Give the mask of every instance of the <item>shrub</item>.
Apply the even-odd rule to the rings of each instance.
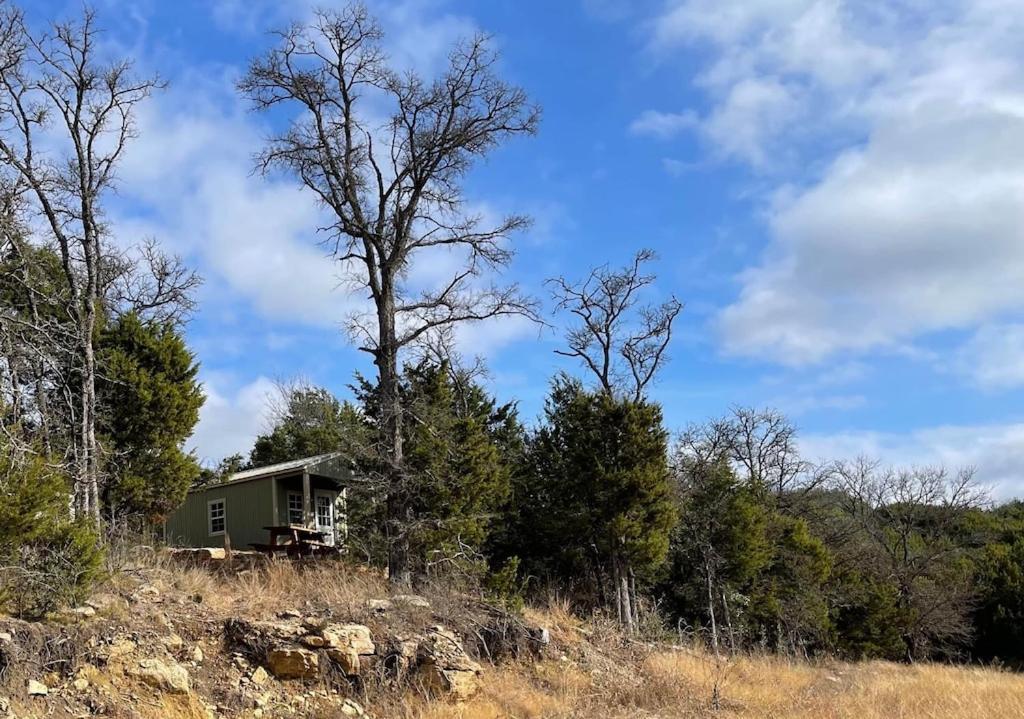
[[[0,444],[0,607],[23,617],[37,617],[67,605],[81,602],[100,574],[103,556],[95,528],[88,522],[75,522],[70,520],[68,482],[65,476],[37,454],[25,453],[17,457],[9,446]]]

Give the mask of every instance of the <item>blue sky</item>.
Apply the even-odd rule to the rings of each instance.
[[[671,429],[724,412],[732,404],[775,406],[793,416],[811,458],[869,454],[894,463],[971,464],[1000,498],[1024,495],[1024,236],[1024,5],[1014,0],[894,0],[886,4],[837,0],[378,0],[369,4],[388,32],[387,47],[395,62],[430,75],[454,40],[479,30],[490,32],[502,53],[501,71],[544,107],[540,133],[496,151],[466,182],[469,199],[487,213],[526,212],[536,219],[533,228],[516,239],[519,254],[508,276],[543,298],[545,277],[579,275],[596,263],[624,264],[640,246],[657,250],[659,282],[650,300],[671,292],[687,303],[668,365],[654,391]],[[372,368],[347,342],[340,324],[354,300],[338,287],[338,272],[318,245],[316,204],[286,177],[256,178],[250,160],[276,119],[251,114],[232,86],[250,58],[268,46],[267,30],[310,15],[304,0],[98,0],[95,5],[110,50],[130,54],[142,71],[159,73],[170,85],[144,106],[109,214],[119,243],[151,236],[198,268],[206,280],[188,337],[201,362],[208,400],[192,444],[207,463],[248,447],[267,422],[266,399],[275,381],[301,376],[345,395],[353,372]],[[568,365],[553,354],[559,336],[513,320],[477,327],[463,334],[463,348],[486,356],[497,396],[519,401],[525,419],[537,417],[550,375]],[[31,19],[75,15],[78,3],[37,0],[27,7]]]

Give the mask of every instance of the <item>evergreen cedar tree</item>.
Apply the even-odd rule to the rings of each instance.
[[[255,468],[295,459],[319,455],[344,449],[347,444],[355,444],[353,434],[361,432],[362,419],[355,408],[349,403],[340,401],[324,388],[300,385],[284,390],[284,408],[270,432],[257,437],[249,458],[249,466]]]
[[[512,538],[518,538],[519,546],[510,540],[501,550],[505,556],[519,556],[525,572],[547,582],[565,581],[586,591],[602,604],[609,603],[614,592],[616,566],[629,566],[642,581],[649,578],[665,559],[676,512],[669,482],[667,459],[667,435],[662,426],[660,409],[656,404],[613,397],[602,391],[586,391],[579,381],[562,375],[555,380],[545,408],[544,423],[528,443],[526,471],[516,472],[515,491],[509,514]]]
[[[195,427],[204,398],[197,376],[198,365],[179,333],[171,324],[145,323],[133,312],[120,317],[100,333],[99,350],[101,373],[98,388],[101,432],[109,449],[108,475],[103,494],[105,510],[112,519],[137,517],[154,522],[165,517],[181,503],[200,471],[196,458],[182,448]]]

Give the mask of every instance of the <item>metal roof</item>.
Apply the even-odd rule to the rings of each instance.
[[[212,486],[220,486],[306,471],[311,474],[342,480],[350,476],[349,464],[342,452],[333,452],[280,463],[234,473],[222,483]]]

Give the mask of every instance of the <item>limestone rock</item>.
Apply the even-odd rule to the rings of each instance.
[[[369,628],[363,625],[355,624],[347,624],[345,625],[330,625],[323,630],[322,634],[328,648],[350,648],[360,655],[370,655],[375,653],[376,649]]]
[[[326,646],[327,642],[323,637],[315,634],[312,634],[301,637],[301,643],[310,648],[321,648]]]
[[[255,669],[250,677],[250,681],[258,686],[263,685],[269,677],[267,671],[262,666]]]
[[[74,679],[72,683],[72,687],[79,692],[84,692],[89,686],[89,681],[83,677],[79,677]]]
[[[356,701],[346,698],[340,708],[340,715],[346,717],[350,717],[363,718],[367,716],[362,707]]]
[[[112,593],[99,593],[89,598],[84,604],[99,612],[109,611],[115,608],[122,608],[126,607],[126,603],[124,599]]]
[[[328,648],[327,651],[328,656],[341,671],[348,676],[355,676],[359,674],[361,666],[360,656],[352,647]]]
[[[246,646],[255,647],[262,643],[264,645],[298,640],[305,632],[299,624],[293,622],[249,621],[241,619],[229,619],[225,625],[225,634],[233,640]]]
[[[281,679],[300,679],[313,678],[319,674],[319,660],[317,654],[306,649],[287,647],[277,647],[267,652],[267,663],[271,673]]]
[[[443,668],[437,665],[429,664],[420,666],[419,673],[427,690],[436,695],[450,698],[458,702],[465,701],[473,697],[479,689],[479,678],[480,672],[474,672]]]
[[[184,646],[184,641],[181,636],[175,633],[174,632],[161,640],[162,642],[169,652],[174,653],[181,651]]]
[[[190,678],[186,669],[177,663],[172,661],[168,663],[156,658],[149,658],[139,661],[139,667],[133,673],[145,683],[163,691],[176,694],[187,694],[190,690]]]
[[[310,632],[321,632],[330,622],[329,618],[325,617],[310,616],[302,619],[302,624],[303,628]]]
[[[438,626],[431,629],[419,646],[417,652],[418,671],[426,688],[437,695],[448,697],[458,701],[469,699],[478,691],[483,668],[469,657],[458,638],[453,632]]]
[[[47,696],[49,692],[49,688],[43,683],[36,680],[29,680],[27,683],[27,692],[29,696]]]
[[[201,647],[195,646],[191,653],[191,660],[197,664],[204,662],[205,657]]]

